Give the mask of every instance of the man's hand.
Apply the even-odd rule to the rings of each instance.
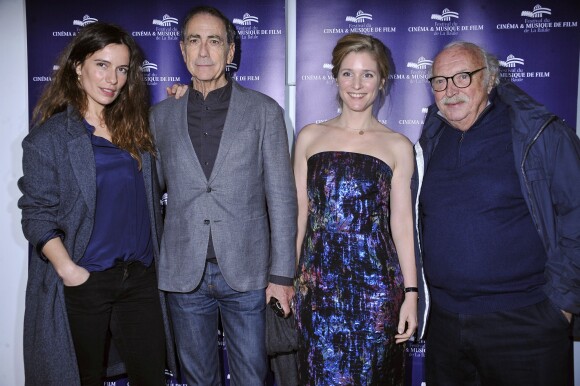
[[[275,297],[280,303],[284,311],[285,317],[287,317],[291,312],[290,303],[293,302],[294,294],[294,290],[293,286],[286,286],[270,283],[266,289],[266,303],[268,303],[271,297]]]
[[[178,83],[174,84],[170,87],[166,87],[167,96],[169,97],[173,96],[175,99],[179,99],[184,95],[188,88],[189,87],[185,84],[181,84]]]

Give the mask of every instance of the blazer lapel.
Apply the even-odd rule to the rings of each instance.
[[[175,127],[178,128],[177,132],[178,134],[177,143],[179,143],[185,153],[192,161],[193,173],[201,178],[206,179],[205,174],[194,148],[189,135],[189,129],[187,117],[187,111],[190,88],[178,101],[180,104],[177,110],[179,112],[175,118]]]
[[[243,121],[243,118],[247,110],[247,105],[248,101],[244,99],[236,82],[231,80],[233,82],[232,87],[232,92],[230,102],[218,151],[212,172],[209,179],[209,182],[213,181],[223,165],[230,148],[235,141],[237,132],[239,125],[236,123]]]
[[[71,118],[69,113],[69,132],[73,137],[67,144],[71,165],[80,190],[89,210],[88,212],[92,219],[94,215],[96,206],[96,169],[92,145],[86,131],[86,129],[82,123],[75,119]]]

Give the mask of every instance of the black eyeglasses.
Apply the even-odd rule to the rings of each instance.
[[[465,88],[471,85],[473,75],[482,70],[488,67],[482,67],[482,68],[469,72],[460,72],[454,75],[449,77],[439,76],[435,76],[428,79],[434,91],[443,91],[447,88],[448,84],[448,80],[451,79],[456,87],[461,88]]]

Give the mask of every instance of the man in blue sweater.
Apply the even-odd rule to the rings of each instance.
[[[455,41],[443,49],[434,60],[430,81],[436,102],[428,112],[420,141],[416,145],[417,163],[415,191],[418,263],[423,268],[427,285],[420,289],[427,306],[423,316],[429,315],[426,338],[427,384],[435,385],[568,385],[572,378],[572,318],[580,312],[580,140],[569,127],[513,84],[500,84],[498,61],[475,44]]]

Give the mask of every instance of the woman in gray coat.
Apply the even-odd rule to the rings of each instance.
[[[159,217],[157,193],[151,160],[154,153],[154,145],[148,126],[148,99],[140,68],[142,58],[132,37],[118,26],[97,22],[82,28],[60,57],[58,67],[34,111],[34,127],[23,142],[23,176],[18,182],[23,195],[19,201],[24,235],[31,244],[24,325],[24,352],[26,385],[103,385],[104,376],[127,372],[131,386],[164,386],[165,352],[164,321],[156,279],[154,258],[157,254]]]

